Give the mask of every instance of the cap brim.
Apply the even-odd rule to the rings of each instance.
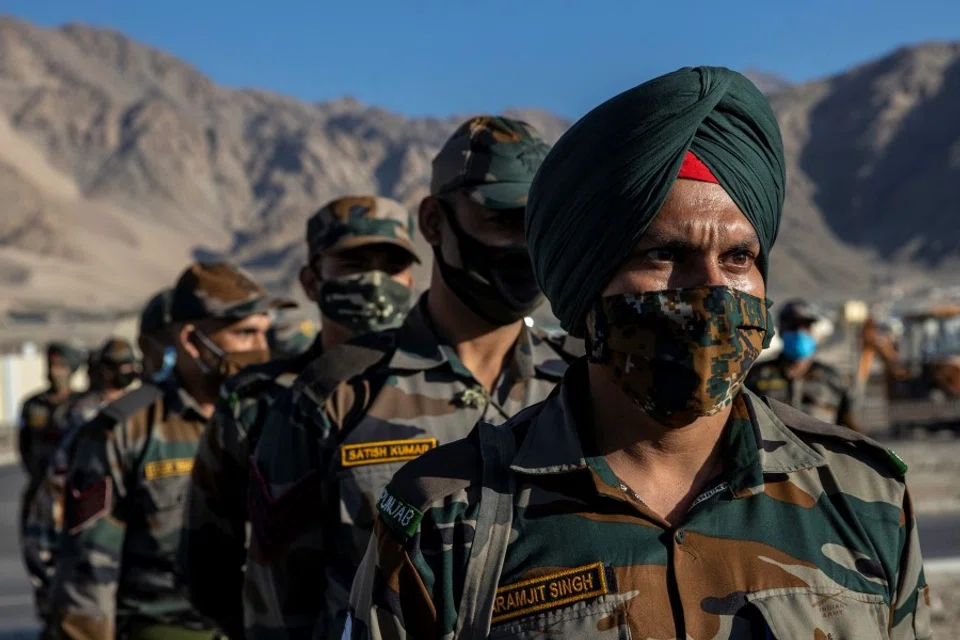
[[[230,319],[239,320],[253,315],[262,314],[268,314],[277,310],[298,308],[298,303],[291,299],[285,298],[276,298],[264,297],[255,300],[247,301],[226,309],[223,313],[212,316],[224,319]]]
[[[497,210],[522,208],[526,206],[530,187],[530,183],[504,182],[473,186],[469,190],[473,199],[487,208]]]
[[[382,244],[395,246],[407,251],[415,262],[421,263],[421,259],[412,245],[404,240],[396,238],[392,238],[381,236],[348,236],[320,252],[326,254],[333,254],[360,247]]]

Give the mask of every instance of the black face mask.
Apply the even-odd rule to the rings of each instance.
[[[140,372],[137,367],[126,370],[121,370],[119,366],[109,364],[105,364],[104,369],[110,372],[110,387],[114,389],[124,389],[132,384],[140,377]]]
[[[491,324],[497,326],[512,324],[530,314],[543,302],[543,296],[535,280],[529,255],[526,246],[497,247],[485,244],[466,233],[460,225],[452,208],[446,202],[438,201],[456,237],[463,267],[459,268],[449,265],[444,259],[439,245],[432,248],[442,277],[447,285],[469,309]]]

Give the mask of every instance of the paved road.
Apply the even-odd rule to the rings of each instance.
[[[7,489],[0,497],[0,640],[12,640],[22,638],[35,638],[36,624],[32,614],[32,603],[30,587],[25,575],[20,558],[19,551],[17,516],[19,500],[24,478],[17,465],[0,466],[0,487]],[[951,514],[943,516],[923,516],[919,521],[925,560],[960,556],[960,514]]]

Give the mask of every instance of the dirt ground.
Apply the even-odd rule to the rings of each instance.
[[[931,618],[935,637],[939,640],[947,640],[960,638],[960,571],[951,573],[933,573],[927,576],[931,589]]]
[[[908,440],[885,441],[884,444],[894,450],[907,464],[909,468],[906,477],[917,512],[927,514],[954,512],[960,511],[960,438],[941,434],[937,436],[922,436]]]

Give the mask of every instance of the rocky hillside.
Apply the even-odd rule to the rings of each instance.
[[[394,197],[414,208],[426,191],[431,156],[463,116],[440,119],[408,118],[347,99],[309,105],[280,95],[221,87],[185,63],[110,31],[73,24],[51,31],[9,18],[0,23],[0,313],[49,311],[116,312],[135,308],[148,293],[169,282],[193,255],[227,254],[247,264],[278,290],[289,289],[304,252],[302,235],[305,219],[327,199],[350,193],[377,193]],[[775,257],[774,294],[804,293],[828,298],[875,291],[878,284],[895,277],[908,284],[955,254],[960,231],[951,221],[960,183],[960,123],[952,116],[960,110],[960,45],[936,44],[903,50],[825,81],[790,87],[765,74],[751,76],[762,86],[764,81],[782,122],[790,167],[786,220]],[[555,140],[569,124],[545,111],[518,112]]]

